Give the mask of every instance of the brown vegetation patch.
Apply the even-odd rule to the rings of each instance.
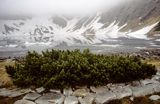
[[[0,64],[0,87],[9,87],[13,86],[13,84],[12,80],[6,72],[5,67],[7,65],[12,65],[13,66],[15,62],[11,60],[4,60],[6,61],[1,61]]]

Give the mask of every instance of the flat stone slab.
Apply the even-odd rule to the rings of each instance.
[[[41,93],[45,91],[45,88],[43,87],[39,87],[41,88],[37,88],[36,91],[39,93]]]
[[[150,94],[153,94],[155,92],[154,87],[156,86],[152,85],[145,85],[147,86],[139,87],[131,87],[133,94],[134,97],[138,97],[143,96]]]
[[[160,96],[158,95],[153,95],[148,98],[151,100],[156,101],[160,99]]]
[[[142,80],[139,82],[143,85],[142,86],[148,85],[154,83],[153,80],[149,79],[144,79],[146,80]]]
[[[114,90],[113,91],[116,96],[117,99],[120,99],[126,97],[132,96],[132,91],[130,87],[128,86],[124,86],[126,87],[118,88]]]
[[[155,80],[149,79],[144,79],[146,80],[142,80],[140,81],[142,85],[143,86],[151,84],[160,84],[160,82],[159,82]]]
[[[157,75],[159,75],[160,77],[160,70],[159,68],[156,74]]]
[[[78,98],[77,98],[74,96],[70,96],[66,97],[66,98],[64,102],[64,104],[78,104]]]
[[[71,96],[73,93],[72,89],[70,88],[66,89],[63,90],[63,95],[67,96]]]
[[[142,86],[140,82],[141,81],[134,81],[130,83],[131,86],[136,87],[141,87]]]
[[[52,104],[63,104],[65,99],[65,96],[63,94],[60,99],[59,97],[58,97],[48,101],[51,103]]]
[[[15,104],[37,104],[35,103],[34,102],[23,99],[24,100],[19,100],[14,103]]]
[[[0,96],[5,97],[17,97],[28,93],[32,91],[29,89],[13,89],[9,90],[11,89],[2,88],[1,90],[0,88]]]
[[[84,97],[85,98],[79,97],[78,99],[80,103],[81,104],[93,104],[96,96],[95,94],[89,94]]]
[[[160,92],[160,84],[154,84],[154,90],[157,94],[158,93]]]
[[[17,97],[28,93],[31,92],[31,89],[20,89],[16,91],[13,91],[11,95],[8,97]]]
[[[50,93],[46,93],[46,94],[38,98],[35,102],[38,104],[53,104],[51,103],[55,104],[53,103],[57,104],[61,104],[64,102],[62,101],[64,98],[64,96],[60,94]]]
[[[12,91],[5,88],[1,88],[3,89],[0,89],[0,96],[5,97],[10,96],[12,93]]]
[[[41,95],[35,92],[33,93],[29,93],[22,98],[28,100],[29,100],[33,101],[40,97]]]
[[[110,91],[106,92],[97,94],[95,100],[96,104],[104,104],[110,101],[111,100],[115,100],[116,99],[116,95],[114,93]]]
[[[92,92],[96,93],[96,94],[105,92],[109,91],[108,87],[106,86],[97,87],[91,86],[90,88]]]
[[[59,93],[60,95],[61,91],[57,89],[50,89],[50,92],[55,93]]]
[[[112,91],[123,87],[126,85],[122,84],[108,84],[107,86],[109,90],[113,90]]]
[[[72,95],[78,97],[85,97],[88,93],[89,95],[89,89],[78,89],[74,91]]]
[[[18,90],[11,90],[13,91],[11,95],[8,97],[17,97],[28,93],[31,92],[31,89],[20,89]]]
[[[160,75],[156,75],[152,77],[152,81],[153,80],[160,82]]]

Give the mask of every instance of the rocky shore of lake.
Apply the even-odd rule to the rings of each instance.
[[[114,53],[109,52],[107,53],[100,53],[103,54],[110,54],[108,55],[112,54],[125,55],[136,56],[144,59],[149,58],[151,58],[160,59],[160,48],[155,48],[157,49],[153,48],[149,48],[147,49],[142,49],[136,52],[129,52],[131,53],[125,52],[114,52],[116,53],[112,52]],[[22,56],[18,56],[20,57],[14,56],[10,57],[0,57],[0,61],[3,61],[7,59],[18,60],[22,59],[24,57]]]
[[[140,58],[147,59],[148,58],[149,59],[153,58],[156,59],[160,59],[160,49],[144,49],[142,50],[138,51],[140,52],[131,53],[134,54],[140,57]]]

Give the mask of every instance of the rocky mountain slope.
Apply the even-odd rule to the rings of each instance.
[[[121,25],[127,23],[127,26],[121,30],[125,31],[130,30],[130,29],[134,31],[144,27],[160,21],[160,0],[128,0],[128,2],[126,2],[123,4],[115,8],[113,8],[108,12],[103,15],[103,19],[101,20],[102,22],[107,21],[111,22],[110,21],[116,20],[121,23],[119,24]]]
[[[64,16],[60,16],[52,17],[54,16],[35,17],[19,19],[0,19],[0,45],[11,44],[20,43],[18,44],[24,43],[26,46],[29,45],[38,43],[43,44],[50,44],[55,45],[65,44],[69,45],[76,44],[91,44],[102,43],[107,40],[111,38],[135,38],[146,39],[149,37],[155,38],[159,38],[159,34],[160,28],[159,30],[160,24],[160,0],[128,0],[128,1],[106,12],[100,13],[90,16],[82,17],[78,17],[68,18]]]

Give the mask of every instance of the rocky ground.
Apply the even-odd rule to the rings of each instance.
[[[78,87],[74,89],[69,88],[62,91],[54,89],[46,90],[43,87],[34,89],[28,88],[30,89],[26,89],[12,88],[13,89],[1,88],[0,91],[0,104],[160,104],[160,77],[160,72],[158,71],[156,75],[155,75],[150,79],[141,80],[128,83],[115,84],[111,84],[111,83],[105,86],[95,87],[91,86],[90,88],[84,87]]]
[[[69,88],[62,91],[55,89],[46,90],[46,89],[42,87],[40,88],[36,88],[32,87],[27,89],[18,88],[13,85],[12,81],[9,77],[5,71],[5,65],[9,64],[14,65],[15,60],[18,60],[22,58],[15,58],[11,59],[5,58],[1,58],[0,65],[0,104],[160,104],[160,71],[158,70],[157,74],[152,77],[152,78],[143,80],[126,83],[116,84],[111,84],[111,83],[105,86],[95,87],[78,87],[73,89]],[[143,60],[142,61],[156,65],[157,69],[159,69],[160,67],[160,50],[158,49],[149,49],[147,50],[142,50],[139,52],[130,54],[141,58]]]
[[[141,51],[134,53],[140,56],[141,58],[145,59],[149,58],[147,59],[155,59],[160,60],[160,49],[142,49],[144,50],[139,50]]]

